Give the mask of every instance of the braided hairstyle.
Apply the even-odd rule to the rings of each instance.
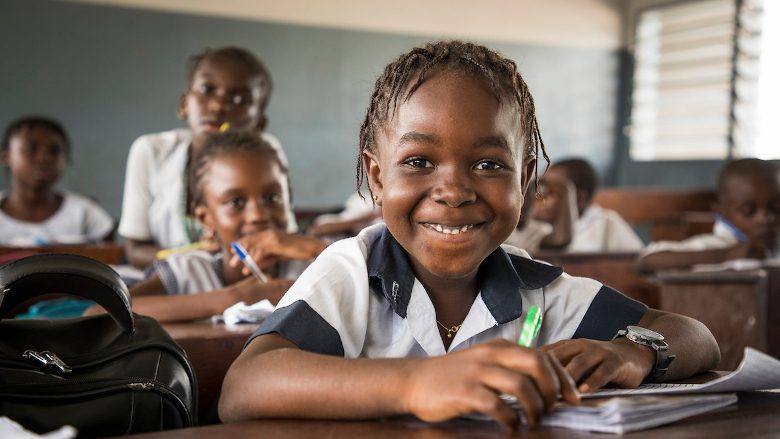
[[[228,46],[215,49],[206,49],[199,53],[191,56],[187,59],[186,72],[187,86],[191,86],[195,74],[205,60],[229,60],[240,64],[249,74],[259,77],[261,84],[262,96],[260,102],[260,110],[265,111],[271,96],[272,88],[272,82],[270,73],[265,64],[249,51],[243,48],[232,46]]]
[[[414,48],[387,65],[376,83],[365,118],[361,126],[356,171],[356,185],[358,193],[366,177],[362,159],[362,151],[376,151],[376,134],[393,116],[399,105],[407,101],[411,96],[430,76],[443,71],[457,72],[475,75],[484,79],[496,97],[502,102],[507,102],[517,106],[523,137],[526,141],[525,156],[531,158],[537,158],[540,151],[548,166],[550,162],[544,143],[540,134],[533,98],[525,82],[517,69],[515,62],[481,45],[459,41],[441,41]],[[535,177],[538,181],[538,163]]]
[[[216,133],[208,137],[202,149],[192,159],[189,176],[190,199],[192,200],[192,209],[204,203],[202,186],[209,171],[210,166],[213,160],[222,156],[243,152],[249,152],[259,155],[265,155],[277,161],[282,172],[289,177],[288,169],[280,158],[277,151],[266,141],[256,134],[234,131],[236,132]]]

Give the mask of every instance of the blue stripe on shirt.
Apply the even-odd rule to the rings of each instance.
[[[636,325],[647,310],[647,306],[642,303],[630,298],[607,286],[602,286],[594,298],[580,324],[572,338],[584,338],[598,340],[611,340],[616,334],[618,330],[624,329],[629,325]]]
[[[270,333],[277,333],[293,343],[300,349],[316,353],[344,357],[343,345],[338,332],[303,300],[299,300],[289,305],[275,310],[250,337],[245,346],[249,344],[255,337]]]

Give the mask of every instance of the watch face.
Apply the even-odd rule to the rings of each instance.
[[[654,331],[644,328],[636,326],[628,326],[627,328],[628,334],[626,335],[630,338],[636,336],[648,340],[652,340],[661,341],[665,338],[660,334]]]

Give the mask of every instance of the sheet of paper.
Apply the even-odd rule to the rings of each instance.
[[[738,391],[767,390],[780,388],[780,361],[753,348],[747,347],[742,361],[736,370],[706,383],[700,384],[676,384],[656,383],[646,384],[634,389],[603,389],[591,394],[583,395],[583,398],[605,397],[623,395],[653,394],[692,393],[733,392]]]

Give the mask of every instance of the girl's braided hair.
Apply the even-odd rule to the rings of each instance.
[[[517,104],[523,137],[526,141],[525,156],[532,158],[538,157],[540,151],[548,167],[550,162],[544,143],[540,134],[533,98],[525,82],[517,69],[515,62],[481,45],[459,41],[443,41],[431,43],[415,48],[399,57],[386,66],[381,76],[377,79],[367,112],[360,129],[359,149],[356,170],[356,185],[359,192],[365,178],[365,171],[362,160],[363,151],[376,151],[376,134],[392,117],[398,106],[410,98],[431,74],[443,71],[459,72],[478,76],[484,79],[499,101]],[[538,163],[535,176],[538,184]]]

